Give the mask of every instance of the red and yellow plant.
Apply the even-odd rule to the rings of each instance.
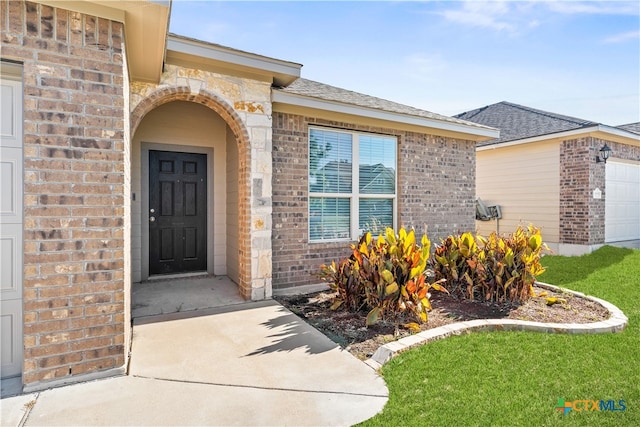
[[[430,256],[431,243],[425,234],[418,245],[413,229],[408,232],[402,227],[397,235],[393,229],[387,228],[384,234],[374,239],[370,233],[364,234],[357,244],[351,245],[353,255],[337,263],[333,261],[330,266],[321,265],[321,277],[329,282],[331,288],[338,292],[332,308],[336,309],[344,305],[351,311],[368,310],[366,321],[367,326],[375,323],[386,315],[393,315],[403,312],[412,312],[418,322],[427,322],[427,313],[431,308],[429,293],[431,289],[447,292],[441,284],[444,280],[440,280],[433,283],[428,280],[431,271],[427,268]]]
[[[446,280],[448,289],[451,294],[465,299],[495,302],[523,302],[533,295],[533,285],[538,275],[545,271],[539,260],[544,250],[548,249],[542,242],[540,230],[532,226],[527,228],[519,227],[513,234],[503,237],[493,233],[486,239],[481,236],[474,237],[469,232],[459,236],[449,236],[434,252],[434,270],[436,278]]]

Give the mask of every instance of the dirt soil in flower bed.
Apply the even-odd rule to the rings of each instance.
[[[521,305],[496,304],[458,300],[446,294],[435,291],[431,293],[431,302],[433,309],[428,315],[428,322],[420,325],[421,331],[457,322],[478,319],[512,319],[552,323],[588,323],[606,320],[610,313],[598,303],[567,293],[561,293],[541,288],[534,287],[536,295],[546,291],[546,296],[531,298]],[[352,313],[339,309],[335,311],[329,310],[336,294],[329,290],[311,294],[290,296],[275,296],[276,300],[361,360],[369,358],[382,345],[414,333],[401,325],[416,321],[409,317],[387,318],[369,327],[365,327],[366,312]],[[550,306],[546,304],[546,297],[555,297],[565,299],[566,303],[555,304]]]

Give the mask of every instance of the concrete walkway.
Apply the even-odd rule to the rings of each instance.
[[[350,425],[367,419],[381,411],[388,398],[388,389],[376,372],[274,301],[265,301],[209,310],[201,316],[185,318],[186,313],[176,313],[134,324],[130,375],[53,389],[38,393],[1,399],[2,426],[36,425],[95,426],[237,425],[248,426],[327,426]]]

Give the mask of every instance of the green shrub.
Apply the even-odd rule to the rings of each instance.
[[[459,236],[450,236],[435,250],[433,258],[433,267],[436,279],[444,279],[448,290],[452,295],[471,300],[518,303],[526,300],[533,295],[533,286],[537,276],[545,271],[540,262],[543,250],[547,249],[543,243],[539,229],[531,226],[527,228],[519,227],[513,234],[503,237],[493,233],[486,239],[480,236],[474,238],[469,232]]]
[[[393,229],[387,227],[385,234],[373,239],[371,233],[366,233],[356,245],[351,245],[352,255],[336,264],[335,260],[329,266],[321,265],[321,275],[338,294],[332,308],[346,306],[348,310],[356,312],[364,309],[368,311],[366,322],[367,326],[375,323],[386,315],[394,315],[404,312],[412,312],[418,322],[427,322],[427,313],[431,308],[429,297],[429,289],[447,291],[440,285],[441,281],[431,284],[427,278],[431,271],[427,269],[431,243],[425,234],[418,246],[413,229],[408,234],[404,228],[400,229],[397,235]]]

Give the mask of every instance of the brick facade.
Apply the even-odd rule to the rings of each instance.
[[[606,169],[604,163],[596,163],[596,157],[605,143],[612,149],[614,158],[635,161],[640,160],[640,147],[619,143],[588,136],[577,139],[561,141],[560,158],[560,244],[591,246],[604,244],[605,238]],[[599,200],[593,197],[593,193],[597,188],[601,191],[602,196]]]
[[[589,245],[590,241],[588,230],[589,214],[589,207],[591,195],[588,190],[591,186],[590,168],[589,159],[591,151],[589,136],[578,139],[562,141],[560,151],[560,243]]]
[[[425,230],[434,243],[452,233],[473,230],[475,226],[475,142],[383,128],[356,125],[348,123],[327,121],[311,117],[275,112],[273,118],[273,228],[272,236],[273,262],[273,291],[290,287],[316,284],[320,281],[315,275],[320,264],[348,255],[350,246],[346,242],[308,243],[308,125],[326,126],[340,129],[392,135],[398,138],[398,226],[413,228],[421,235]]]
[[[23,62],[24,78],[24,294],[24,352],[23,383],[33,385],[81,374],[121,367],[125,364],[124,249],[123,223],[124,211],[123,180],[124,172],[123,97],[123,27],[120,23],[34,3],[19,1],[3,1],[0,6],[1,15],[2,58]]]
[[[167,59],[159,83],[129,82],[123,53],[124,33],[123,23],[35,3],[17,0],[0,2],[0,31],[2,39],[1,58],[23,64],[24,221],[23,298],[24,344],[23,383],[27,391],[101,375],[124,371],[128,347],[131,265],[142,258],[129,258],[140,247],[134,239],[132,219],[139,201],[131,201],[131,177],[138,165],[132,165],[132,137],[147,113],[168,102],[185,101],[202,104],[214,111],[227,123],[229,140],[235,139],[238,187],[237,258],[240,293],[250,300],[270,298],[272,290],[317,283],[317,266],[347,254],[347,243],[308,243],[308,125],[314,125],[391,135],[398,139],[398,225],[426,232],[434,242],[451,233],[474,229],[475,165],[475,143],[471,141],[272,112],[271,83],[179,66]]]

